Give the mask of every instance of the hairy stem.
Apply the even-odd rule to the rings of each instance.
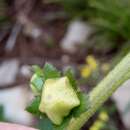
[[[90,93],[89,95],[88,110],[80,115],[78,118],[72,118],[69,123],[69,124],[65,130],[79,130],[85,123],[96,111],[110,96],[114,93],[116,89],[120,87],[124,82],[130,78],[130,52],[113,70],[108,74],[106,78],[99,83]]]

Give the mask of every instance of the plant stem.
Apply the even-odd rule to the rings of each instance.
[[[80,115],[80,116],[76,118],[72,118],[69,123],[66,129],[64,130],[79,130],[85,123],[96,111],[110,96],[114,93],[116,89],[120,87],[124,82],[130,78],[130,52],[113,70],[107,75],[105,79],[100,82],[90,93],[89,95],[88,110]]]

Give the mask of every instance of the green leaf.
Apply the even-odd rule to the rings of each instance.
[[[46,115],[42,115],[41,118],[38,123],[37,128],[41,130],[65,130],[65,129],[68,125],[69,122],[72,117],[72,114],[68,115],[70,116],[65,117],[65,118],[62,123],[61,125],[57,125],[53,124],[50,120]]]
[[[33,65],[32,67],[34,72],[39,76],[43,76],[43,70],[37,65]]]
[[[47,116],[42,116],[42,117],[39,121],[37,127],[39,130],[54,130],[52,122],[49,120]]]
[[[65,71],[64,75],[67,76],[70,82],[70,83],[75,90],[77,90],[77,85],[76,81],[74,77],[74,74],[71,68],[69,68]]]
[[[68,125],[68,124],[72,117],[72,114],[70,113],[71,114],[64,118],[64,119],[61,125],[57,126],[59,125],[53,125],[53,129],[56,130],[65,130],[65,129]]]
[[[4,121],[5,120],[4,115],[4,109],[2,105],[0,105],[0,121]]]
[[[32,100],[32,101],[26,108],[26,110],[32,114],[36,115],[40,115],[41,112],[39,111],[40,97],[38,96],[36,97]]]
[[[50,120],[46,115],[42,115],[41,119],[39,120],[37,128],[41,130],[65,130],[65,129],[67,126],[69,122],[72,117],[72,115],[70,115],[66,117],[65,118],[61,125],[57,125],[53,124]]]
[[[59,78],[60,76],[60,72],[52,65],[48,63],[47,62],[44,66],[43,70],[44,74],[44,76],[45,80],[49,78]]]
[[[80,106],[77,107],[73,109],[73,113],[72,111],[74,117],[77,117],[88,109],[88,106],[89,102],[88,104],[89,100],[89,96],[86,94],[82,92],[79,92],[78,94],[80,101]]]

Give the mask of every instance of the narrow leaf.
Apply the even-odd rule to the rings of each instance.
[[[88,109],[88,106],[89,102],[88,104],[89,100],[89,96],[87,94],[80,92],[78,94],[80,101],[80,106],[79,106],[75,108],[74,108],[73,112],[72,112],[74,117],[77,117]]]
[[[61,125],[57,126],[58,125],[53,125],[53,129],[56,130],[65,130],[65,129],[68,125],[68,124],[72,117],[72,114],[68,115],[70,116],[65,117]]]
[[[69,68],[65,71],[64,75],[65,73],[65,76],[67,76],[70,82],[70,83],[75,90],[77,90],[77,85],[76,81],[74,77],[74,73],[73,73],[71,68]]]
[[[39,76],[40,75],[34,74],[32,77],[30,82],[31,84],[32,91],[35,93],[41,93],[42,91],[42,90],[44,83],[44,78]]]
[[[36,115],[40,115],[39,107],[40,101],[40,97],[36,96],[38,97],[35,97],[32,101],[26,108],[26,110],[32,114]]]
[[[40,76],[43,76],[43,71],[38,65],[34,65],[32,66],[34,73],[35,73]]]
[[[45,116],[43,115],[41,119],[39,121],[37,127],[39,130],[54,130],[52,122]]]
[[[0,121],[5,121],[4,112],[4,108],[1,104],[0,106]]]

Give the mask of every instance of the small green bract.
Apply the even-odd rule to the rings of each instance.
[[[35,73],[32,77],[30,83],[31,81],[30,85],[32,90],[35,95],[39,95],[42,90],[43,84],[43,80],[44,82],[43,78],[36,74]]]

